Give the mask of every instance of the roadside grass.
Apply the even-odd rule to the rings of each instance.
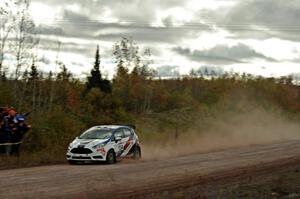
[[[20,155],[13,155],[9,156],[3,155],[0,156],[0,169],[10,169],[24,167],[37,166],[44,165],[57,164],[61,164],[66,162],[64,155],[64,153],[58,152],[60,153],[42,151],[40,152],[31,153],[27,152],[21,152]]]

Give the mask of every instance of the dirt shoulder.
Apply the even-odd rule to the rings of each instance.
[[[187,183],[183,183],[177,187],[145,195],[142,194],[135,197],[136,199],[141,198],[151,199],[160,198],[160,199],[167,198],[224,198],[255,198],[259,199],[272,198],[300,198],[300,155],[297,157],[277,160],[269,163],[262,163],[248,167],[236,168],[232,170],[227,170],[205,175],[198,179],[192,179]]]

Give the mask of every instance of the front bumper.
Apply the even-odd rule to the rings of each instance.
[[[73,153],[69,151],[68,151],[66,155],[66,159],[68,160],[81,161],[105,161],[105,154],[102,154],[98,152],[88,153],[90,154]]]

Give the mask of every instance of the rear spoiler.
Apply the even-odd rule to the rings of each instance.
[[[108,125],[108,126],[111,125],[124,126],[129,127],[133,129],[136,129],[136,126],[132,124],[125,124],[115,123],[112,123],[108,124],[102,124],[100,125],[105,125],[103,126]]]

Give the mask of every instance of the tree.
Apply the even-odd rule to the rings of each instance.
[[[29,78],[28,78],[31,84],[32,94],[32,108],[35,109],[36,105],[37,89],[37,81],[39,78],[39,74],[37,68],[35,64],[35,59],[33,59],[29,74]]]
[[[127,69],[128,71],[133,69],[135,67],[140,65],[141,61],[141,59],[139,53],[139,48],[135,42],[131,39],[130,39],[123,37],[121,40],[114,45],[113,54],[115,58],[118,68],[123,67]]]
[[[125,108],[128,111],[143,112],[150,108],[150,100],[152,93],[151,79],[155,72],[149,69],[149,65],[152,64],[151,55],[150,49],[148,48],[141,54],[138,45],[131,39],[126,38],[122,38],[121,41],[117,42],[114,47],[113,52],[117,66],[117,70],[114,77],[113,92],[117,99],[120,99],[121,103]]]
[[[39,39],[37,36],[36,28],[34,23],[32,19],[31,18],[29,8],[29,1],[27,0],[18,0],[20,1],[16,1],[17,10],[15,18],[16,18],[15,22],[14,31],[14,52],[16,59],[15,77],[16,81],[19,78],[21,69],[23,65],[29,64],[26,62],[32,53],[31,50],[39,43]]]
[[[97,45],[97,47],[95,57],[95,61],[93,69],[91,71],[91,75],[87,77],[88,81],[87,82],[86,87],[89,91],[92,88],[98,88],[102,91],[106,93],[110,93],[111,91],[111,86],[109,81],[105,79],[102,78],[102,75],[100,69],[100,62],[101,64],[100,57],[100,52],[99,45]]]
[[[156,73],[157,72],[153,69],[150,69],[149,65],[153,64],[153,61],[151,57],[152,56],[150,48],[146,48],[143,53],[142,58],[142,62],[141,60],[142,65],[141,70],[141,75],[146,79],[152,78]]]
[[[92,75],[88,76],[87,89],[90,90],[92,88],[96,87],[101,88],[102,74],[101,76],[100,65],[100,58],[99,45],[97,45],[97,47],[95,57],[95,61],[93,69],[91,70],[91,74]]]
[[[39,77],[39,73],[35,64],[35,60],[33,60],[32,63],[30,70],[31,69],[29,73],[29,80],[34,81],[38,79]]]
[[[64,63],[61,62],[59,63],[61,71],[57,74],[57,80],[59,80],[65,82],[69,82],[69,81],[72,76],[71,71],[70,73]]]
[[[11,35],[15,24],[15,17],[13,13],[13,8],[15,5],[15,4],[14,0],[5,0],[0,2],[0,17],[1,15],[0,22],[0,84],[3,74],[3,65],[4,57],[7,51],[8,44],[10,35]]]
[[[194,68],[192,68],[189,73],[189,76],[192,78],[196,78],[197,76],[197,74]]]
[[[29,80],[28,79],[29,73],[27,69],[25,69],[24,73],[23,71],[22,79],[25,81]]]
[[[4,72],[0,73],[0,83],[2,81],[6,81],[7,80],[6,71],[2,71]]]

